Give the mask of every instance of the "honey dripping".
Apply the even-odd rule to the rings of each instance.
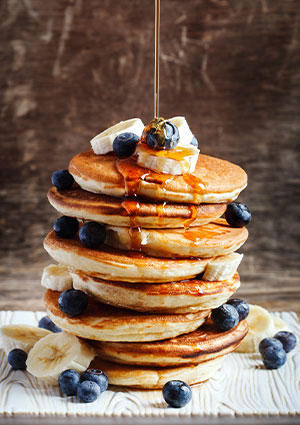
[[[198,213],[197,207],[193,205],[190,205],[189,208],[190,216],[186,221],[185,219],[184,226],[187,230],[188,229],[192,223],[196,220]]]
[[[130,199],[129,199],[122,202],[122,206],[126,211],[129,217],[130,221],[129,233],[131,244],[131,248],[129,249],[136,251],[141,251],[141,230],[139,226],[138,217],[137,219],[138,212],[140,208],[140,205],[138,201]]]
[[[220,223],[216,222],[216,223],[212,222],[197,230],[194,228],[191,230],[187,229],[184,233],[184,237],[196,245],[200,242],[202,243],[200,244],[206,243],[203,241],[208,241],[206,242],[210,244],[211,243],[211,239],[215,238],[217,236],[222,236],[229,232],[231,232],[230,231],[229,227],[223,226],[219,226]],[[218,226],[215,225],[218,224]]]

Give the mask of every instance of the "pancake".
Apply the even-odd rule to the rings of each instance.
[[[215,282],[195,279],[178,282],[156,284],[150,283],[132,283],[107,281],[89,276],[81,272],[71,273],[73,281],[73,288],[79,289],[96,298],[98,301],[115,306],[144,312],[159,313],[187,313],[196,311],[216,308],[224,303],[233,295],[240,285],[240,280],[237,272],[230,280]]]
[[[112,225],[135,228],[139,227],[146,228],[177,228],[191,226],[201,226],[218,218],[226,211],[226,203],[216,204],[206,204],[196,205],[178,204],[158,203],[150,202],[141,198],[117,198],[105,195],[91,193],[75,186],[71,189],[61,191],[54,187],[49,190],[48,197],[50,203],[60,214]]]
[[[247,185],[247,175],[240,167],[227,161],[200,154],[194,173],[177,176],[159,173],[137,166],[135,161],[131,158],[127,159],[119,159],[112,153],[105,155],[95,155],[92,150],[78,154],[71,161],[69,165],[69,171],[81,188],[90,192],[100,193],[117,197],[140,195],[153,199],[173,202],[198,204],[203,203],[220,203],[234,200]]]
[[[107,280],[134,282],[169,282],[192,278],[204,271],[206,266],[211,259],[207,258],[203,259],[170,259],[151,257],[141,253],[130,251],[127,252],[107,247],[97,250],[90,249],[83,246],[77,237],[70,239],[63,239],[56,236],[53,230],[46,237],[44,241],[44,248],[50,255],[54,259],[58,262],[73,268],[87,273],[87,274]]]
[[[225,332],[221,332],[216,329],[211,320],[208,320],[205,324],[193,332],[169,339],[155,342],[125,343],[99,342],[93,342],[92,344],[98,356],[106,360],[116,363],[147,366],[162,367],[179,366],[187,364],[196,364],[225,355],[233,351],[238,347],[248,331],[248,325],[246,320],[242,321],[234,328]]]
[[[224,357],[222,356],[196,365],[189,365],[181,367],[159,368],[123,365],[105,361],[98,357],[94,359],[90,366],[91,368],[103,370],[107,374],[109,383],[110,385],[114,385],[134,388],[147,389],[161,389],[169,380],[182,380],[190,385],[200,383],[205,381],[212,377],[220,368],[222,365]]]
[[[86,312],[76,317],[71,317],[61,311],[58,306],[58,299],[61,293],[56,291],[47,290],[44,299],[48,314],[51,320],[58,326],[67,332],[82,338],[100,341],[125,341],[129,342],[134,341],[154,341],[169,338],[193,331],[203,324],[211,310],[206,310],[199,312],[186,314],[160,315],[154,315],[117,308],[99,303],[90,298]]]
[[[107,233],[106,244],[118,249],[141,251],[149,255],[156,257],[175,257],[182,258],[199,257],[203,258],[221,256],[229,254],[235,251],[241,247],[247,239],[248,233],[246,227],[236,228],[230,226],[225,219],[219,219],[203,226],[186,229],[135,229],[113,226],[107,226]]]

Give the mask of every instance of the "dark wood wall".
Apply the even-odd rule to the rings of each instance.
[[[2,0],[0,4],[1,110],[0,132],[1,136],[1,308],[42,308],[42,288],[38,285],[42,267],[51,261],[41,247],[43,238],[57,215],[47,203],[46,195],[52,170],[66,167],[72,155],[89,148],[89,141],[97,132],[122,119],[139,116],[146,122],[153,117],[153,58],[154,0],[25,0]],[[246,169],[249,176],[249,186],[240,199],[248,204],[253,213],[253,221],[249,227],[250,237],[243,250],[245,257],[240,269],[243,283],[240,294],[250,300],[277,309],[299,309],[299,201],[300,13],[299,0],[161,0],[161,78],[160,111],[163,116],[185,115],[200,144],[203,153],[211,154],[236,162]]]

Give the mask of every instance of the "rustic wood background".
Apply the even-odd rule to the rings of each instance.
[[[50,0],[2,0],[0,4],[1,110],[0,132],[1,136],[1,280],[0,309],[41,309],[43,291],[39,284],[42,267],[51,261],[42,248],[42,240],[51,227],[56,215],[46,201],[52,170],[66,167],[72,155],[89,148],[89,141],[97,132],[122,119],[139,116],[146,122],[153,117],[153,40],[154,0]],[[239,294],[249,301],[264,305],[273,310],[300,310],[299,277],[299,176],[300,38],[300,9],[298,0],[162,0],[161,33],[161,95],[160,111],[163,116],[185,115],[200,144],[202,152],[225,158],[244,166],[249,176],[249,186],[240,199],[248,204],[253,213],[249,240],[243,249],[245,256],[241,269],[242,285]]]

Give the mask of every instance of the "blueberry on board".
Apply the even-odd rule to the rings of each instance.
[[[16,349],[11,350],[8,355],[8,362],[14,370],[25,370],[26,368],[26,364],[27,356],[28,356],[26,352],[20,349],[16,348]]]
[[[241,299],[235,298],[227,301],[227,304],[229,304],[233,306],[237,311],[239,315],[239,320],[243,320],[246,319],[249,313],[249,306],[247,302]]]
[[[86,222],[80,229],[79,234],[79,238],[81,242],[84,246],[88,248],[95,249],[101,246],[104,242],[106,238],[106,230],[104,225],[94,222]]]
[[[62,190],[66,190],[71,188],[74,182],[74,179],[67,169],[63,169],[65,170],[58,170],[54,172],[53,173],[51,179],[52,183],[57,189]]]
[[[297,341],[296,337],[293,333],[286,331],[281,331],[277,333],[276,334],[274,337],[275,338],[281,342],[286,353],[287,353],[294,349],[296,345]]]
[[[278,349],[273,346],[269,347],[268,347],[263,351],[262,358],[264,364],[267,369],[277,369],[281,367],[281,366],[285,364],[287,356],[285,351],[283,350],[285,349]]]
[[[70,238],[74,237],[76,233],[77,233],[79,228],[79,224],[76,218],[66,216],[62,216],[55,221],[53,228],[55,232],[56,236],[60,237],[61,238]]]
[[[196,147],[198,147],[198,141],[194,135],[190,143],[190,144]]]
[[[214,324],[218,330],[222,331],[226,331],[231,329],[235,327],[239,322],[239,315],[236,309],[232,305],[228,304],[223,304],[223,305],[213,310],[211,314],[211,318]]]
[[[93,402],[100,396],[101,392],[99,385],[96,382],[92,381],[82,381],[78,386],[77,391],[77,395],[82,403],[89,403]]]
[[[192,392],[190,386],[186,383],[182,381],[178,380],[172,380],[167,382],[164,386],[162,391],[165,402],[172,407],[179,408],[184,406],[189,403],[192,397]]]
[[[283,344],[278,340],[274,338],[264,338],[264,339],[260,341],[259,347],[259,351],[262,356],[263,354],[263,353],[267,348],[272,347],[275,349],[279,350],[283,349]]]
[[[245,226],[251,221],[251,213],[247,206],[245,204],[238,202],[232,202],[227,205],[227,208],[225,212],[225,218],[228,223],[231,227],[235,227],[237,228]]]
[[[57,333],[62,332],[62,329],[57,326],[48,316],[45,316],[41,318],[38,323],[38,327],[41,328],[48,330],[54,333]]]
[[[98,384],[100,388],[101,392],[103,392],[107,390],[108,386],[108,378],[106,374],[102,371],[97,369],[87,369],[86,371],[81,374],[81,382],[86,381],[92,381]]]
[[[113,143],[113,150],[118,157],[123,158],[131,156],[135,151],[139,138],[136,134],[128,132],[126,133],[122,133],[117,136],[114,140]]]
[[[80,382],[80,376],[78,372],[72,369],[69,369],[64,371],[59,375],[58,382],[60,389],[63,393],[69,396],[73,396],[77,394],[77,389]]]
[[[61,311],[72,317],[77,316],[81,314],[86,310],[88,303],[88,297],[86,293],[80,290],[71,289],[62,292],[59,297],[58,302],[59,307]]]
[[[163,124],[159,130],[154,126],[150,129],[146,137],[146,142],[149,147],[155,149],[165,149],[169,150],[174,148],[178,145],[179,139],[179,131],[176,125],[175,125],[169,121],[164,121]]]

